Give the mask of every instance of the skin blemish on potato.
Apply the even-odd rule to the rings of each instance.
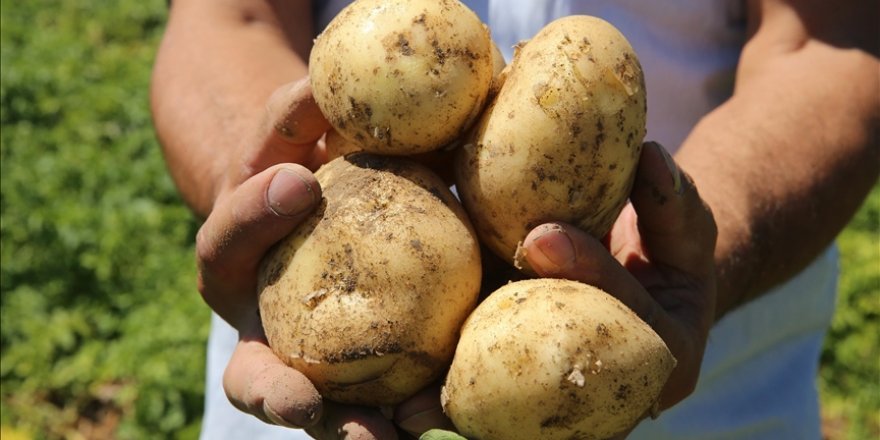
[[[606,137],[603,122],[601,118],[597,118],[596,123],[596,133],[594,141],[597,148],[602,145]]]
[[[350,108],[349,114],[352,119],[359,120],[357,119],[369,120],[372,116],[373,113],[370,105],[366,103],[361,103],[357,101],[354,97],[350,96],[348,97]]]
[[[308,294],[303,298],[303,302],[308,308],[313,309],[325,299],[328,293],[328,290],[324,288],[320,288],[320,289],[313,291]]]
[[[569,374],[567,375],[566,380],[571,383],[579,387],[583,387],[585,383],[585,378],[582,372],[582,368],[579,364],[575,364]]]
[[[410,46],[409,40],[406,35],[401,33],[402,34],[398,34],[398,39],[397,44],[401,54],[404,56],[409,56],[413,55],[414,51]]]
[[[620,109],[616,114],[616,126],[619,132],[621,132],[625,131],[626,125],[626,116],[624,110],[625,109]]]
[[[573,205],[584,197],[584,187],[581,185],[576,185],[570,187],[567,194],[568,200],[569,205]]]
[[[623,54],[623,59],[616,63],[614,70],[615,76],[622,85],[628,96],[632,96],[640,89],[640,77],[641,79],[640,69],[637,61],[633,59],[629,53],[625,52]]]
[[[434,39],[431,43],[436,61],[441,66],[445,64],[447,56],[448,56],[447,51],[442,48],[438,40]]]
[[[543,428],[548,428],[553,427],[560,426],[565,424],[564,418],[555,415],[546,418],[540,422],[540,426]]]

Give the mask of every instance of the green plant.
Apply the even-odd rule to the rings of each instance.
[[[192,243],[197,224],[179,198],[165,168],[151,125],[148,97],[151,64],[165,18],[165,2],[128,0],[116,2],[58,1],[11,2],[2,1],[2,77],[0,93],[2,155],[0,201],[2,328],[0,334],[3,424],[24,427],[39,438],[130,438],[165,437],[196,432],[202,408],[204,349],[209,314],[196,293]]]
[[[841,433],[828,433],[835,438],[855,440],[880,437],[880,295],[880,214],[880,186],[876,186],[858,213],[838,239],[841,256],[841,276],[837,311],[823,350],[819,383],[827,422],[831,426],[841,425]]]

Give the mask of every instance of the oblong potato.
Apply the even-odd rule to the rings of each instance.
[[[493,293],[477,307],[465,323],[458,346],[441,394],[444,411],[465,437],[484,440],[532,440],[605,439],[633,426],[656,402],[675,364],[675,360],[660,337],[634,313],[618,300],[595,287],[573,281],[553,279],[532,279],[508,284]]]
[[[343,9],[317,38],[310,56],[309,70],[315,100],[334,128],[345,138],[361,146],[364,151],[394,155],[408,155],[435,150],[451,142],[476,120],[484,105],[492,79],[493,51],[488,29],[474,12],[457,0],[358,0]]]
[[[460,151],[456,164],[456,180],[458,191],[480,237],[493,251],[508,262],[514,262],[517,246],[532,228],[547,221],[564,221],[575,225],[597,237],[605,235],[628,198],[645,133],[646,105],[643,73],[634,51],[621,33],[608,23],[595,17],[571,16],[554,21],[516,51],[503,86]]]
[[[438,378],[450,363],[461,325],[476,304],[481,278],[479,246],[464,212],[441,179],[422,166],[408,160],[357,153],[330,162],[316,172],[325,198],[319,209],[265,257],[259,275],[259,305],[266,336],[273,351],[290,366],[304,373],[326,398],[338,402],[367,405],[395,405]]]

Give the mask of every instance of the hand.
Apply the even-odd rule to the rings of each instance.
[[[258,313],[256,283],[259,262],[268,249],[292,230],[312,211],[321,199],[321,188],[309,168],[315,169],[323,162],[325,154],[320,141],[329,125],[314,102],[306,79],[280,88],[269,99],[264,122],[249,143],[245,142],[234,157],[239,159],[232,163],[226,180],[211,213],[199,231],[196,241],[200,292],[211,308],[239,331],[239,341],[224,374],[224,387],[231,402],[238,408],[267,422],[289,427],[304,428],[314,437],[322,439],[337,438],[345,432],[351,438],[396,438],[393,425],[377,411],[324,403],[319,393],[304,375],[284,364],[268,347]]]
[[[604,244],[573,226],[562,223],[551,223],[538,226],[524,240],[527,261],[539,276],[577,280],[601,288],[621,300],[657,331],[678,361],[661,395],[660,407],[666,409],[692,393],[697,380],[709,330],[713,322],[716,290],[713,254],[716,236],[714,219],[688,176],[682,173],[662,147],[648,142],[643,150],[629,205],[624,208]],[[409,432],[421,432],[433,428],[449,429],[452,425],[441,412],[437,387],[400,405],[395,419]],[[615,438],[625,438],[625,433]]]
[[[606,239],[607,248],[597,240],[570,225],[559,223],[542,225],[534,229],[524,241],[528,262],[540,276],[573,279],[596,286],[615,296],[632,309],[657,332],[677,359],[677,364],[661,395],[660,406],[665,409],[682,400],[692,392],[696,384],[709,331],[714,319],[716,288],[714,249],[717,232],[711,212],[701,199],[691,179],[681,171],[662,147],[655,143],[646,143],[641,156],[630,204],[625,207]]]

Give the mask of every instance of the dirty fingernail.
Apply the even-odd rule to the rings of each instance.
[[[681,173],[679,168],[665,148],[657,142],[651,141],[650,144],[659,151],[664,160],[665,163],[672,176],[673,182],[673,191],[678,195],[682,194],[683,189],[682,184]]]
[[[539,252],[531,253],[529,260],[533,266],[537,266],[542,269],[547,270],[557,270],[567,267],[575,261],[575,252],[573,244],[569,236],[562,228],[557,225],[544,225],[539,231],[535,231],[538,235],[531,241],[531,248]]]
[[[267,191],[267,201],[271,210],[280,216],[294,216],[302,213],[315,204],[316,200],[315,193],[303,177],[293,170],[283,168],[277,171],[271,182]]]

